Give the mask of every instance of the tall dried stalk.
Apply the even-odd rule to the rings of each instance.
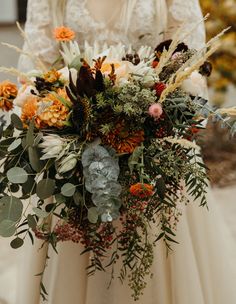
[[[187,79],[194,71],[199,70],[199,69],[210,56],[220,47],[220,43],[219,38],[229,29],[225,29],[215,37],[210,40],[204,47],[193,55],[185,64],[181,66],[175,74],[169,79],[168,84],[166,88],[162,93],[161,97],[160,98],[160,103],[163,103],[168,94],[172,93],[173,91],[182,85],[183,81]]]

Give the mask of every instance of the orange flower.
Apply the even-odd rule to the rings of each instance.
[[[0,97],[0,109],[2,109],[4,111],[9,111],[13,108],[13,104],[12,100],[6,99],[2,97]]]
[[[108,133],[107,135],[103,136],[103,141],[107,144],[111,146],[119,153],[127,153],[131,154],[137,146],[139,146],[144,140],[144,132],[143,130],[139,130],[131,132],[130,131],[125,129],[124,125],[119,123],[114,130]]]
[[[7,80],[6,80],[0,83],[0,97],[2,97],[6,99],[12,98],[13,100],[17,95],[17,91],[18,93],[17,87],[16,85]]]
[[[38,115],[38,118],[41,123],[42,126],[47,126],[51,127],[62,128],[69,114],[69,112],[68,108],[64,106],[58,98],[54,94],[50,93],[42,99],[42,103],[47,102],[53,102],[51,103],[53,104],[46,108],[43,112]],[[68,99],[66,92],[64,89],[59,89],[57,93],[57,94],[65,99]]]
[[[50,83],[54,83],[54,82],[58,81],[61,75],[62,74],[57,71],[58,70],[53,69],[49,71],[43,75],[43,76],[45,80],[46,81]]]
[[[38,108],[38,104],[37,97],[35,96],[29,96],[25,102],[22,108],[21,119],[23,122],[24,123],[27,125],[29,121],[36,117],[37,110]]]
[[[70,29],[70,28],[63,26],[55,28],[53,34],[54,34],[54,38],[58,41],[64,42],[73,40],[75,37],[75,32]]]
[[[152,196],[154,192],[153,190],[153,186],[149,184],[143,183],[136,183],[130,187],[130,193],[134,196],[141,198],[144,198]]]

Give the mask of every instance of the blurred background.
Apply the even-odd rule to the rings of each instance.
[[[231,27],[222,39],[221,48],[212,56],[210,61],[213,65],[213,72],[209,80],[209,91],[211,103],[218,107],[236,106],[236,0],[200,0],[204,14],[210,13],[210,17],[206,23],[207,36],[209,40],[224,28]],[[236,139],[229,139],[227,132],[215,123],[209,122],[206,130],[203,131],[199,142],[202,148],[205,161],[210,169],[210,179],[214,194],[216,198],[216,202],[220,207],[226,221],[227,222],[236,241],[236,144]],[[0,241],[0,304],[14,304],[16,300],[17,265],[21,258],[18,251],[16,252],[8,247],[9,239]],[[6,42],[21,47],[23,42],[15,23],[18,20],[23,25],[26,18],[26,12],[27,0],[0,0],[1,5],[0,14],[0,42]],[[0,66],[11,67],[16,67],[18,60],[18,54],[4,46],[0,45]],[[0,73],[0,81],[7,79],[15,81],[14,77]]]

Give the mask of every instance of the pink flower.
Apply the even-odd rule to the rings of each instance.
[[[150,116],[154,118],[156,120],[160,118],[163,112],[163,110],[161,104],[157,103],[155,103],[150,106],[148,111]]]

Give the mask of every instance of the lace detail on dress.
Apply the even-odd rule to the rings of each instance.
[[[95,40],[101,43],[113,44],[120,43],[127,45],[131,44],[136,48],[145,44],[154,47],[158,44],[163,37],[159,33],[163,31],[165,17],[164,14],[167,14],[165,0],[134,0],[134,7],[131,18],[128,22],[128,31],[124,31],[125,27],[121,17],[117,22],[110,22],[108,26],[106,21],[102,22],[96,20],[87,7],[87,0],[66,0],[66,7],[64,17],[64,23],[75,31],[77,35],[77,40],[81,46],[86,40],[92,45]],[[58,53],[57,43],[53,39],[52,34],[52,30],[55,24],[53,17],[58,16],[55,7],[59,9],[56,1],[63,1],[61,0],[28,0],[28,7],[27,20],[25,29],[31,43],[30,48],[25,43],[24,48],[26,50],[32,49],[35,54],[48,65],[53,63],[57,59]],[[183,22],[187,22],[187,28],[188,30],[202,18],[202,16],[198,0],[166,0],[168,4],[169,14],[168,27],[172,27],[173,32]],[[187,42],[190,47],[199,48],[204,44],[205,39],[204,27],[202,23],[188,38]],[[26,71],[34,68],[34,64],[27,56],[21,56],[19,66],[22,71]]]
[[[27,51],[31,51],[43,61],[47,64],[53,63],[56,59],[58,55],[57,47],[56,43],[52,40],[52,29],[51,20],[52,20],[49,2],[48,0],[39,0],[41,1],[33,0],[28,0],[27,13],[27,21],[25,27],[25,31],[29,41],[30,45],[26,42],[24,44],[23,49]],[[35,63],[28,57],[23,54],[20,58],[18,66],[22,71],[28,71],[35,68]]]
[[[201,21],[202,17],[203,18],[199,2],[198,0],[172,0],[172,2],[169,6],[169,11],[175,21],[176,21],[176,25],[184,23],[188,24],[187,25],[187,31],[188,31],[193,28],[194,28],[194,31],[186,38],[186,42],[189,46],[189,47],[198,49],[204,46],[205,42],[205,30],[203,21],[196,29],[194,26]]]
[[[86,0],[78,1],[68,0],[66,14],[65,16],[66,24],[72,28],[78,34],[78,40],[82,42],[87,41],[92,44],[95,39],[101,43],[105,42],[109,44],[119,43],[120,42],[124,44],[131,44],[137,47],[142,44],[156,45],[156,42],[153,41],[154,21],[155,12],[154,1],[150,0],[143,1],[141,0],[137,0],[131,20],[128,33],[125,33],[124,26],[119,22],[108,28],[106,23],[95,21],[86,6]]]

